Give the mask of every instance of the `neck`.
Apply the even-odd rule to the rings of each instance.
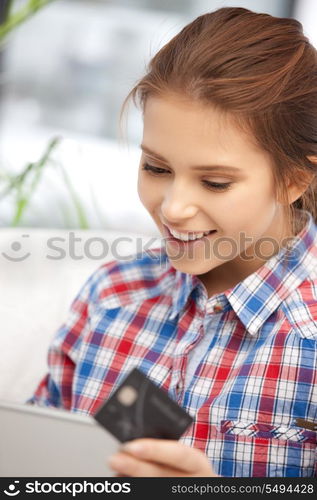
[[[255,244],[250,246],[233,260],[225,262],[204,274],[198,276],[206,288],[209,297],[224,292],[240,283],[248,276],[254,273],[282,249],[292,236],[283,224],[280,218],[280,224],[276,220],[265,236],[269,236],[269,240],[267,244],[261,244],[261,255],[264,258],[259,258],[256,254],[256,248]],[[301,212],[297,214],[296,225],[296,234],[301,231],[307,222],[306,215]],[[274,250],[270,242],[272,238],[279,244],[274,246]]]

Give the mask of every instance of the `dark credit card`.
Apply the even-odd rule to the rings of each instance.
[[[193,418],[173,400],[169,397],[165,391],[154,384],[149,378],[136,368],[134,368],[107,401],[99,407],[97,411],[94,415],[95,420],[116,437],[119,441],[123,442],[139,438],[144,438],[179,439],[188,427],[193,422]]]

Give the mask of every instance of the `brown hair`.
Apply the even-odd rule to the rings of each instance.
[[[122,107],[121,116],[130,98],[144,110],[147,97],[154,95],[158,96],[173,92],[217,108],[225,113],[229,113],[244,130],[252,135],[258,145],[271,155],[276,192],[283,204],[291,234],[295,235],[301,227],[301,221],[297,220],[295,209],[309,210],[317,223],[317,208],[315,196],[317,185],[317,166],[313,157],[317,157],[317,52],[304,34],[301,23],[291,18],[280,18],[262,13],[256,13],[244,8],[231,8],[227,7],[202,15],[186,26],[160,50],[150,61],[147,73],[137,83],[127,96]],[[286,187],[287,180],[303,186],[303,195],[292,203],[288,202]]]

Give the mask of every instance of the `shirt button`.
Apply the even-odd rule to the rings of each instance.
[[[220,312],[224,309],[223,308],[221,305],[217,304],[213,306],[213,310],[215,313]]]

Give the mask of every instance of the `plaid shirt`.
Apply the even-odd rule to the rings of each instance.
[[[181,438],[181,442],[200,449],[208,456],[215,473],[230,477],[308,477],[317,476],[317,259],[317,227],[308,211],[308,223],[294,239],[292,257],[285,259],[285,248],[266,262],[262,267],[232,288],[208,298],[206,289],[198,277],[174,270],[162,248],[153,249],[150,254],[133,255],[129,260],[108,262],[98,269],[88,280],[72,304],[67,321],[58,331],[49,349],[49,374],[41,381],[30,403],[62,407],[78,413],[93,414],[101,403],[109,397],[133,367],[138,367],[194,417],[194,422]],[[188,383],[184,384],[189,358],[206,335],[210,342]]]

